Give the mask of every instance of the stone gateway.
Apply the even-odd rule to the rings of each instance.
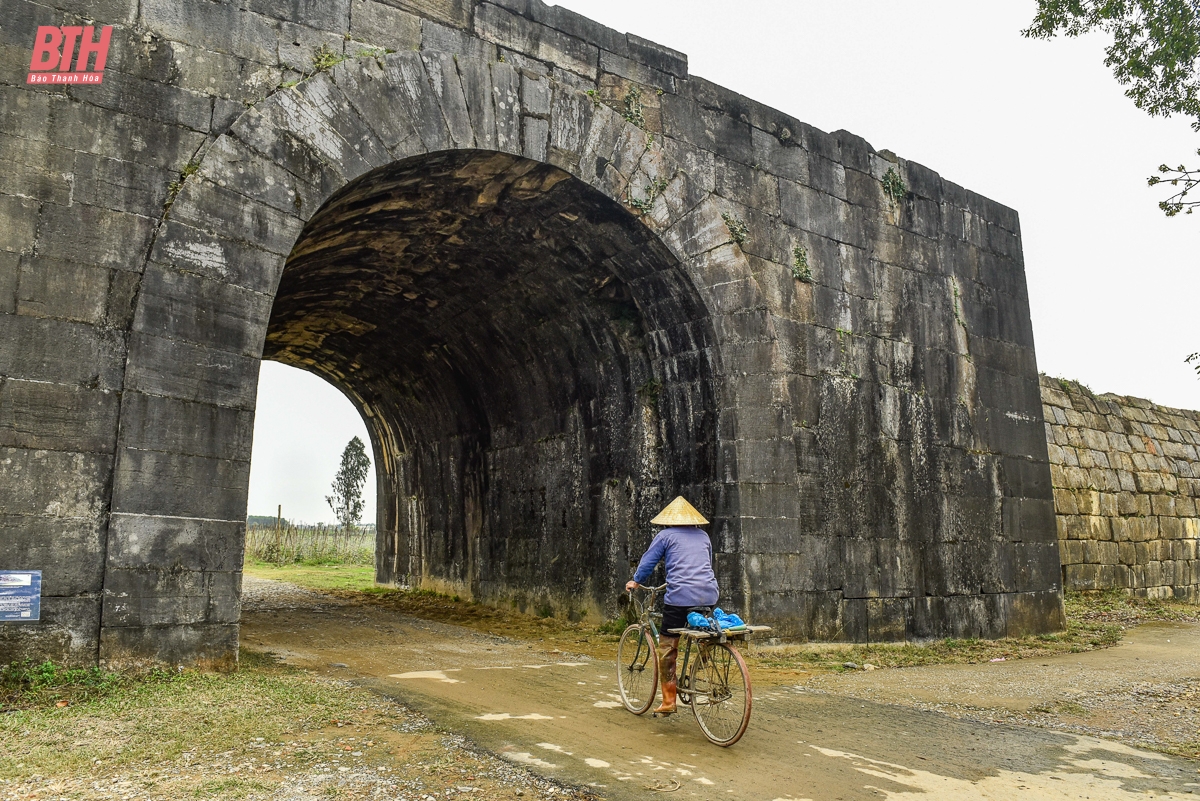
[[[84,20],[73,4],[12,1],[6,8],[0,127],[6,165],[0,184],[0,569],[43,571],[41,621],[0,626],[0,660],[28,657],[117,665],[146,659],[226,667],[236,661],[242,557],[257,375],[263,357],[307,369],[341,388],[366,419],[379,475],[377,579],[594,620],[615,614],[618,591],[653,532],[647,520],[675,495],[685,495],[708,517],[724,604],[791,637],[855,641],[1013,635],[1058,630],[1063,622],[1055,515],[1017,214],[844,131],[828,134],[690,74],[685,55],[535,0],[309,0],[191,3],[121,0],[105,4],[106,19]],[[39,26],[112,26],[102,84],[73,86],[23,83]]]

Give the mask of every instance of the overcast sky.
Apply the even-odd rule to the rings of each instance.
[[[560,4],[621,31],[629,31],[689,54],[690,71],[829,131],[845,129],[968,188],[1019,210],[1040,371],[1081,381],[1096,391],[1135,395],[1177,407],[1200,409],[1200,382],[1183,359],[1200,347],[1195,305],[1200,284],[1196,263],[1200,216],[1165,218],[1155,205],[1165,194],[1145,181],[1159,163],[1199,162],[1200,139],[1183,119],[1152,119],[1134,107],[1103,63],[1105,39],[1030,41],[1020,36],[1036,10],[1032,0],[990,2],[863,0],[563,0]],[[333,520],[323,501],[345,442],[366,432],[348,400],[318,379],[278,365],[263,364],[250,491],[250,513],[274,513],[276,504],[304,520]],[[368,520],[374,520],[374,477],[370,478]]]

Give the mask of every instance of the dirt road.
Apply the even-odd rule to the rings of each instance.
[[[1018,693],[1029,664],[961,666],[949,675],[944,668],[919,668],[852,675],[805,685],[757,685],[753,720],[745,739],[729,750],[708,745],[688,711],[664,720],[632,716],[621,708],[609,662],[408,617],[382,608],[361,606],[248,578],[242,632],[248,647],[277,653],[291,663],[352,678],[396,698],[502,756],[564,782],[589,787],[607,799],[646,799],[667,791],[670,797],[752,799],[1063,799],[1182,799],[1200,796],[1200,775],[1194,762],[1142,751],[1108,740],[1017,725],[1006,725],[915,708],[911,704],[937,702],[980,711],[988,704],[971,704],[968,687],[1005,686],[1003,670],[1015,668],[1007,695]],[[1038,660],[1038,670],[1069,670],[1079,656]]]

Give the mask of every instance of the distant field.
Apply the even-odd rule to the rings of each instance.
[[[356,529],[346,530],[324,526],[261,525],[252,524],[247,526],[245,559],[247,564],[260,563],[279,565],[357,565],[374,566],[375,534],[373,530]]]

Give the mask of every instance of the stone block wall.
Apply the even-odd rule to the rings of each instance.
[[[654,503],[687,491],[709,517],[720,580],[730,605],[795,637],[870,641],[1055,631],[1063,624],[1053,504],[1017,213],[845,131],[829,133],[689,73],[685,55],[535,0],[226,0],[222,2],[11,0],[0,36],[0,378],[0,567],[45,570],[43,618],[37,625],[0,627],[0,659],[49,657],[85,664],[149,660],[231,665],[236,661],[242,548],[259,361],[290,357],[344,389],[370,423],[383,494],[380,579],[451,585],[492,598],[518,587],[547,596],[594,584],[594,602],[611,612],[627,563],[649,542]],[[344,260],[312,258],[307,279],[298,271],[325,209],[358,205],[406,214],[414,237],[373,236],[376,261],[350,280],[325,281]],[[63,86],[24,83],[38,27],[95,23],[114,27],[103,84]],[[426,327],[405,364],[384,361],[365,335],[395,321]],[[458,217],[405,200],[413,175],[458,193]],[[546,269],[540,279],[513,250],[493,246],[507,240],[536,251]],[[430,323],[461,303],[463,330]],[[450,276],[493,277],[512,272],[506,287]],[[583,326],[560,337],[552,326],[565,317]],[[483,406],[474,387],[487,385],[498,400]],[[589,503],[561,503],[563,485]]]
[[[1065,589],[1081,591],[1120,588],[1139,596],[1200,602],[1200,412],[1163,407],[1144,399],[1107,394],[1096,395],[1079,383],[1043,376],[1041,382]]]

